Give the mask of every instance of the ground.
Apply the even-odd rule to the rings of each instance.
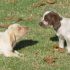
[[[50,10],[55,11],[59,13],[63,16],[66,17],[70,17],[70,0],[54,0],[57,1],[53,4],[50,4],[45,1],[47,0],[0,0],[0,23],[3,24],[13,24],[17,22],[18,23],[25,26],[28,26],[30,29],[28,33],[25,37],[23,37],[22,41],[18,43],[17,44],[15,49],[21,53],[24,54],[24,57],[18,58],[7,58],[2,55],[0,55],[0,70],[70,70],[70,55],[67,54],[66,51],[62,53],[53,49],[53,45],[56,44],[58,44],[58,40],[56,36],[56,33],[53,28],[49,28],[45,29],[39,26],[39,23],[43,14],[45,11]],[[47,56],[51,56],[57,59],[54,60],[54,62],[49,63],[43,59],[46,57],[49,57]],[[3,31],[7,28],[0,28],[0,31]]]

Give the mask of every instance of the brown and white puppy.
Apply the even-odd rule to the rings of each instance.
[[[27,33],[28,29],[28,27],[21,26],[20,24],[11,24],[5,32],[0,32],[0,54],[2,54],[7,57],[19,57],[19,53],[17,51],[13,51],[13,49],[16,43],[17,42]]]
[[[50,26],[54,26],[53,27],[56,32],[59,39],[59,46],[60,48],[64,48],[64,40],[66,40],[68,53],[70,53],[70,18],[66,18],[62,16],[61,16],[55,12],[51,11],[46,11],[48,12],[45,12],[40,23],[40,26],[46,27]]]
[[[61,25],[60,21],[62,20],[62,17],[60,16],[56,13],[52,11],[49,11],[45,12],[42,19],[40,23],[40,26],[46,27],[50,26],[54,26],[52,27],[56,30],[58,30]]]

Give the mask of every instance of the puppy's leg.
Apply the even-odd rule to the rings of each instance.
[[[66,43],[67,43],[67,47],[66,47],[69,54],[70,52],[70,35],[68,33],[65,37]]]
[[[59,37],[59,46],[60,48],[64,48],[64,39],[61,37]]]
[[[22,54],[15,50],[14,52],[20,56],[24,56],[24,54]]]
[[[67,50],[69,54],[70,52],[70,43],[67,43]]]
[[[4,52],[4,56],[9,57],[20,57],[19,54],[16,53],[11,51],[6,51],[8,52]]]
[[[70,46],[67,46],[67,50],[69,54],[70,52]]]
[[[69,54],[70,52],[70,41],[69,40],[65,41],[67,42],[67,50]]]

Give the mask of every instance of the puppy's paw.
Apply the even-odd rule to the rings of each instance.
[[[15,50],[14,52],[21,57],[24,57],[24,54],[20,53],[19,52]]]
[[[70,54],[70,47],[65,48],[67,49],[67,53]]]
[[[17,54],[13,52],[7,52],[9,53],[4,53],[4,56],[7,57],[19,57],[17,58],[21,57]]]

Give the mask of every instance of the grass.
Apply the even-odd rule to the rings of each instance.
[[[58,40],[55,39],[55,32],[52,28],[44,29],[43,28],[39,26],[39,22],[42,15],[46,10],[51,10],[59,12],[60,14],[66,17],[70,17],[70,3],[69,5],[70,0],[56,0],[56,3],[54,4],[50,4],[46,3],[46,5],[38,7],[32,7],[33,3],[36,3],[40,1],[41,0],[15,0],[15,2],[11,2],[11,0],[0,0],[0,23],[8,24],[12,24],[16,22],[15,18],[14,20],[10,19],[12,20],[5,20],[5,18],[10,17],[8,18],[13,17],[21,18],[25,19],[23,18],[29,18],[32,14],[32,16],[31,20],[29,20],[18,22],[19,24],[24,25],[30,27],[30,31],[23,39],[23,40],[16,45],[17,49],[19,52],[24,54],[24,57],[20,58],[21,59],[15,58],[7,58],[1,55],[0,56],[0,70],[70,70],[70,55],[68,55],[65,51],[64,53],[56,52],[58,51],[53,52],[53,47],[52,47],[53,45],[58,43]],[[43,59],[45,56],[49,56],[49,55],[57,58],[57,61],[56,59],[55,63],[50,64],[46,63]],[[6,29],[0,28],[0,31],[4,31]],[[17,47],[18,45],[19,47],[19,48]]]

